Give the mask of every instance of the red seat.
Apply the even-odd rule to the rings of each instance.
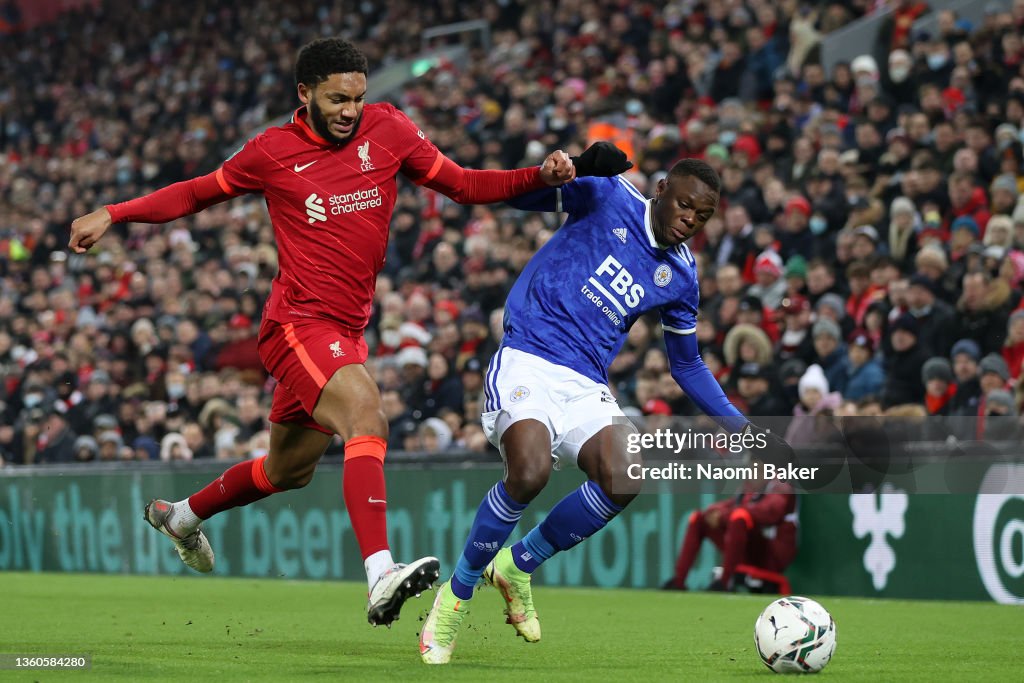
[[[753,578],[773,583],[778,586],[779,595],[790,595],[792,592],[790,583],[786,576],[781,573],[746,564],[740,564],[736,566],[735,573],[744,574]]]

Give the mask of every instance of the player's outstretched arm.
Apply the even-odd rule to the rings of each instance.
[[[69,248],[76,253],[84,253],[100,239],[113,223],[125,222],[164,223],[192,214],[237,195],[228,191],[218,178],[219,171],[210,174],[174,184],[144,196],[118,204],[108,205],[76,219],[72,222]]]
[[[438,152],[438,166],[423,184],[462,204],[481,204],[502,202],[535,190],[560,186],[575,178],[575,171],[569,156],[563,151],[559,150],[549,155],[541,166],[507,171],[465,169]]]
[[[668,332],[665,336],[672,375],[683,390],[705,414],[711,417],[723,428],[733,433],[743,432],[752,435],[760,460],[778,465],[795,461],[792,447],[777,434],[752,423],[729,401],[721,387],[701,358],[694,333],[686,336]],[[771,509],[766,507],[761,518],[754,517],[758,523],[769,524],[772,516]],[[785,501],[784,496],[774,500],[777,504]]]
[[[720,426],[733,433],[748,431],[753,435],[764,457],[776,464],[794,461],[794,452],[791,446],[777,434],[752,423],[729,401],[718,382],[703,361],[700,355],[695,334],[679,334],[670,332],[665,334],[666,349],[668,354],[672,376],[684,391],[704,413],[713,418]]]
[[[704,413],[715,420],[720,426],[733,433],[739,432],[747,428],[749,421],[728,399],[718,382],[705,364],[700,354],[695,334],[680,334],[666,331],[665,338],[666,348],[672,376],[684,391]]]

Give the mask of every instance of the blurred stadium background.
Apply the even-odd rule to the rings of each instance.
[[[556,147],[576,154],[594,139],[614,139],[637,165],[629,180],[647,192],[677,158],[696,155],[716,167],[725,181],[720,211],[697,242],[703,302],[698,332],[706,362],[738,405],[753,416],[968,418],[914,437],[942,442],[1019,438],[1024,334],[1020,287],[1024,272],[1024,69],[1024,2],[686,0],[658,3],[604,0],[451,2],[198,2],[23,0],[0,5],[0,569],[175,574],[184,570],[173,553],[141,520],[142,504],[154,495],[183,495],[220,473],[229,461],[265,454],[272,385],[255,352],[261,308],[276,270],[275,244],[262,199],[240,198],[168,225],[118,224],[85,256],[66,251],[70,220],[97,207],[213,170],[248,137],[297,108],[291,69],[296,49],[317,35],[352,38],[371,58],[370,100],[389,100],[404,109],[445,153],[465,166],[507,168],[535,164]],[[518,272],[558,226],[558,216],[522,213],[500,206],[464,207],[404,182],[368,338],[391,429],[389,467],[392,537],[401,557],[431,552],[453,566],[480,494],[501,466],[478,426],[481,374],[500,338],[501,306]],[[1020,483],[1001,496],[913,495],[894,487],[869,494],[866,508],[848,495],[805,496],[801,503],[801,555],[788,573],[797,592],[820,594],[1024,602],[1024,473],[1009,464],[996,478]],[[340,500],[338,444],[309,488],[219,516],[210,525],[221,574],[357,580],[360,562]],[[538,582],[562,586],[655,587],[670,574],[689,513],[716,499],[711,491],[644,497],[589,545],[545,564]],[[692,418],[697,411],[669,376],[656,320],[638,322],[609,376],[620,403],[637,419]],[[527,515],[529,526],[577,480],[562,472]],[[716,558],[705,550],[693,583],[706,585]]]

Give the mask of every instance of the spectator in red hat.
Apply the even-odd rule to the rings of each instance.
[[[457,320],[459,315],[459,309],[458,304],[450,300],[443,300],[435,303],[434,308],[434,323],[435,327],[439,327]]]
[[[786,214],[795,209],[805,217],[809,217],[811,213],[811,206],[810,201],[801,195],[795,195],[786,201],[785,208]]]
[[[778,238],[780,246],[779,253],[784,260],[788,260],[791,256],[799,254],[807,260],[813,259],[815,242],[814,234],[808,229],[812,210],[810,202],[800,194],[792,197],[786,202],[783,219],[782,228],[778,233]]]
[[[672,411],[670,405],[665,401],[659,398],[651,398],[646,401],[643,406],[642,409],[643,414],[647,416],[653,415],[668,416],[672,416]]]
[[[959,87],[946,87],[942,92],[942,97],[947,115],[951,116],[962,107],[967,101],[965,94]],[[954,69],[952,76],[956,76],[956,69]]]
[[[651,398],[644,402],[641,409],[642,413],[645,418],[644,427],[645,431],[650,432],[670,427],[671,421],[671,417],[673,413],[672,408],[668,402],[662,398]]]
[[[785,295],[787,284],[783,276],[783,261],[776,252],[768,250],[760,253],[754,261],[753,271],[756,283],[748,289],[748,295],[758,297],[764,306],[771,310],[776,310]]]
[[[751,168],[757,163],[761,155],[761,151],[760,144],[755,136],[747,134],[743,134],[738,136],[732,147],[733,159],[737,161],[742,168]]]

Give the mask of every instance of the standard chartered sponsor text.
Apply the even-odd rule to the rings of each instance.
[[[332,195],[329,200],[332,215],[339,215],[381,206],[382,202],[379,187],[372,188],[339,195]]]

